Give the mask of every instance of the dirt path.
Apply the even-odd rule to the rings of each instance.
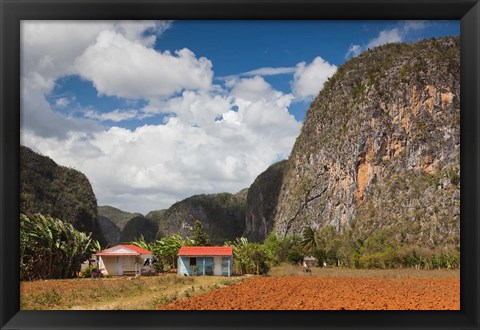
[[[229,310],[233,309],[250,310],[337,310],[341,309],[354,310],[458,310],[460,306],[460,282],[458,278],[432,278],[428,279],[420,278],[392,278],[388,279],[378,278],[331,278],[296,276],[268,277],[252,279],[237,285],[227,287],[204,294],[181,300],[165,306],[161,306],[160,309],[181,310]]]

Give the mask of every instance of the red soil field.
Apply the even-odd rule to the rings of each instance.
[[[176,310],[344,310],[460,310],[460,282],[458,278],[327,278],[317,277],[287,276],[285,277],[266,277],[247,280],[239,284],[216,290],[208,293],[177,301],[168,305],[160,306],[159,309]]]

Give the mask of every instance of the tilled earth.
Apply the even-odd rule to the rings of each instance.
[[[299,276],[286,276],[284,277],[266,277],[247,280],[239,284],[216,290],[209,293],[177,301],[168,305],[160,306],[159,309],[178,310],[343,310],[460,310],[460,283],[459,278],[330,278]]]

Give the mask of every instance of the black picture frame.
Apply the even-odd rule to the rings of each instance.
[[[480,306],[479,301],[479,221],[480,157],[479,149],[480,125],[480,45],[480,5],[477,0],[395,0],[389,1],[367,0],[170,0],[0,0],[1,41],[0,130],[0,238],[0,271],[1,275],[0,322],[2,329],[189,329],[203,328],[260,329],[328,328],[463,329],[479,329]],[[102,20],[119,19],[346,19],[461,19],[461,307],[460,311],[268,311],[188,311],[157,312],[150,311],[19,311],[19,220],[20,70],[20,21],[28,19]]]

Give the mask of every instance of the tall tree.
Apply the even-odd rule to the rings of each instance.
[[[194,234],[193,241],[194,239],[196,245],[201,246],[207,246],[211,244],[209,236],[205,233],[203,225],[201,221],[200,220],[196,220],[194,224]]]

